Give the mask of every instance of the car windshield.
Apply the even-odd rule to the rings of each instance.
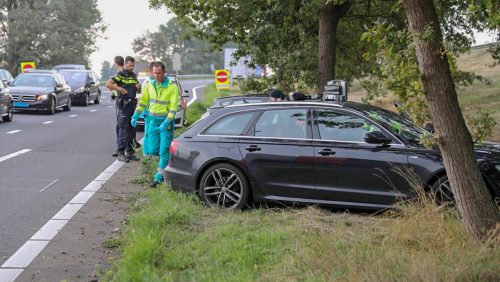
[[[6,73],[4,71],[0,71],[0,79],[5,80],[7,80],[8,79]]]
[[[55,82],[53,77],[49,75],[38,75],[32,74],[26,75],[27,74],[19,76],[12,84],[14,86],[22,86],[43,87],[53,87],[55,86]]]
[[[398,114],[382,109],[370,108],[360,110],[372,119],[376,121],[390,131],[395,135],[412,144],[417,145],[419,144],[419,140],[422,134],[427,133],[424,129],[417,126],[410,120]]]
[[[87,80],[87,76],[88,76],[86,72],[78,72],[64,71],[59,72],[63,75],[68,83],[74,83],[85,84]]]

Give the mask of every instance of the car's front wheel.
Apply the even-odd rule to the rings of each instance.
[[[101,96],[101,94],[100,89],[97,93],[96,99],[94,100],[94,104],[100,104]]]
[[[200,198],[208,205],[228,210],[241,209],[244,207],[248,200],[250,189],[249,185],[242,171],[233,165],[226,163],[221,163],[213,166],[206,170],[201,179],[199,187]]]
[[[49,105],[47,112],[47,114],[52,115],[54,115],[56,112],[56,101],[53,97],[52,99],[51,97]]]
[[[447,176],[445,175],[440,177],[435,181],[431,187],[431,190],[434,195],[435,200],[440,204],[447,203],[454,203],[454,196]]]
[[[12,104],[10,108],[8,111],[7,115],[3,117],[2,118],[4,122],[11,122],[13,120],[14,110]]]
[[[72,96],[68,97],[68,99],[67,103],[63,108],[64,111],[69,111],[71,110],[72,102],[71,97]]]

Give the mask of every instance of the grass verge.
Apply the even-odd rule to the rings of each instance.
[[[208,84],[204,89],[204,99],[199,101],[194,102],[188,109],[187,114],[187,119],[190,124],[199,119],[206,111],[210,106],[214,100],[219,97],[223,97],[231,95],[237,92],[230,90],[225,90],[217,91],[214,84]]]

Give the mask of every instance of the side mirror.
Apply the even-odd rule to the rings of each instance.
[[[365,142],[372,144],[381,144],[385,145],[390,143],[393,140],[382,133],[379,131],[378,131],[367,132],[364,138]]]
[[[432,123],[427,123],[424,128],[425,130],[431,133],[434,133],[435,131]]]

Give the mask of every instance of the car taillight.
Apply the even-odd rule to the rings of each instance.
[[[177,149],[177,148],[179,145],[180,144],[178,140],[173,140],[170,146],[169,150],[171,155],[173,155]]]

